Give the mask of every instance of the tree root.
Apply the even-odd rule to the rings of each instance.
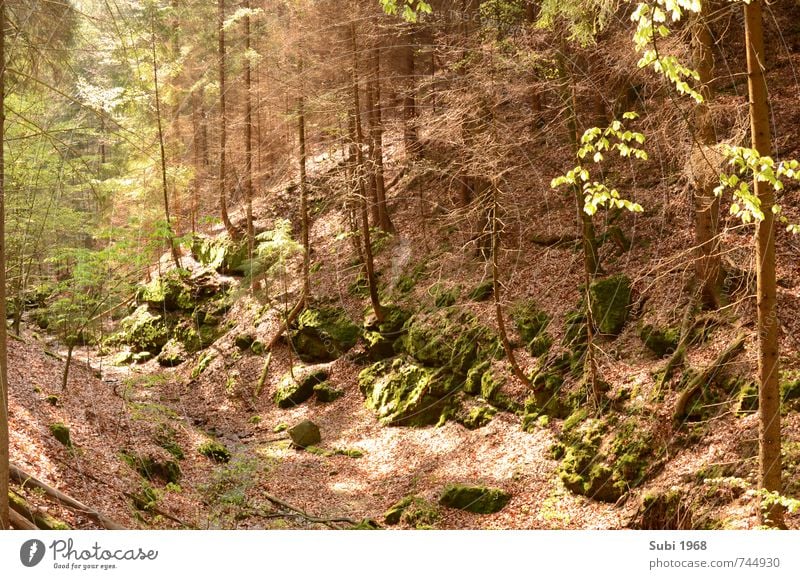
[[[333,517],[329,518],[313,516],[294,506],[272,495],[266,494],[265,498],[274,504],[286,510],[291,512],[291,516],[298,516],[311,523],[322,524],[332,529],[339,529],[342,527],[336,526],[336,523],[343,523],[353,527],[359,526],[359,522],[349,518],[343,517]]]

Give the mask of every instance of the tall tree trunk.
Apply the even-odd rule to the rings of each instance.
[[[379,224],[375,155],[374,124],[374,79],[368,75],[366,83],[365,95],[366,101],[366,116],[368,139],[367,137],[368,152],[367,156],[366,179],[370,201],[369,205],[371,220],[374,224]]]
[[[8,418],[7,343],[6,310],[6,284],[5,261],[6,248],[5,239],[5,175],[4,168],[5,116],[4,110],[5,102],[5,70],[6,66],[5,43],[5,0],[0,0],[0,530],[10,529],[8,496],[9,486],[9,429]]]
[[[710,178],[710,174],[716,174],[715,167],[707,167],[710,159],[706,153],[717,141],[713,123],[709,108],[709,103],[713,97],[711,86],[713,62],[713,40],[709,27],[709,16],[712,10],[712,2],[706,0],[702,5],[702,11],[696,18],[692,26],[694,51],[693,57],[695,70],[699,73],[700,91],[703,97],[703,103],[696,105],[694,112],[694,121],[697,143],[700,149],[691,162],[696,163],[694,200],[695,208],[695,243],[697,254],[695,262],[695,273],[701,293],[702,304],[708,308],[717,309],[722,305],[721,294],[721,278],[719,232],[719,198],[714,192],[717,180]]]
[[[248,13],[243,19],[245,42],[245,65],[244,70],[245,92],[245,117],[244,121],[245,127],[245,183],[246,205],[246,231],[249,261],[253,260],[254,246],[253,206],[252,133],[252,94],[250,52],[251,41],[250,28],[250,18]],[[250,10],[250,0],[245,0],[245,9]]]
[[[151,15],[151,51],[154,82],[155,112],[156,112],[157,132],[159,144],[161,176],[164,211],[166,223],[167,239],[173,260],[177,268],[181,268],[181,264],[178,249],[175,243],[171,220],[169,202],[168,185],[166,165],[166,156],[162,124],[161,107],[159,88],[158,67],[156,52],[155,33],[155,15]]]
[[[298,130],[299,152],[300,198],[301,224],[301,235],[304,252],[303,261],[303,300],[306,304],[310,298],[310,253],[309,230],[308,201],[307,166],[305,107],[305,102],[302,85],[298,102]],[[299,62],[299,75],[302,84],[303,68],[303,62],[302,57]]]
[[[225,73],[225,57],[226,53],[224,23],[225,7],[225,0],[218,0],[218,42],[220,110],[220,139],[218,191],[221,217],[225,228],[232,240],[238,240],[240,235],[233,225],[229,217],[227,203],[227,177],[226,173],[227,123]]]
[[[205,166],[203,162],[202,143],[202,138],[200,125],[201,123],[197,93],[193,90],[191,94],[193,147],[193,157],[194,173],[191,202],[191,229],[193,236],[196,232],[197,225],[198,199],[201,193],[205,173]]]
[[[384,315],[377,289],[377,283],[374,268],[374,261],[372,252],[367,193],[365,183],[365,166],[363,152],[363,145],[364,141],[360,115],[358,61],[358,51],[355,24],[350,23],[351,47],[353,57],[352,82],[352,96],[353,100],[352,119],[355,135],[355,145],[356,159],[355,176],[360,197],[361,226],[364,246],[365,266],[371,302],[374,314],[378,322],[383,321]]]
[[[772,209],[775,202],[774,191],[770,185],[755,179],[754,192],[758,198],[765,218],[757,224],[757,249],[756,253],[757,277],[758,341],[759,345],[758,366],[760,384],[759,393],[759,487],[767,491],[781,492],[781,431],[780,422],[778,318],[777,314],[775,256],[775,224]],[[764,157],[772,154],[768,98],[764,70],[765,60],[761,0],[753,0],[745,6],[745,41],[747,53],[748,81],[752,146]],[[783,526],[783,509],[779,504],[761,510],[761,522],[773,526]]]
[[[414,159],[420,154],[420,148],[416,124],[417,113],[416,106],[416,88],[415,67],[416,33],[414,25],[409,23],[407,30],[407,39],[403,49],[405,72],[405,80],[403,90],[403,129],[404,147],[407,159]]]
[[[374,82],[372,117],[371,125],[374,156],[373,158],[376,188],[376,195],[378,219],[378,225],[384,232],[393,233],[395,230],[389,215],[386,194],[383,157],[383,135],[381,93],[380,48],[377,44],[373,50],[373,76]]]

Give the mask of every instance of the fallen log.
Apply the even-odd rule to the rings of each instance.
[[[30,475],[12,463],[9,467],[10,478],[24,487],[25,486],[31,486],[40,489],[48,496],[54,500],[87,516],[108,530],[125,530],[126,528],[98,511],[89,507],[84,504]]]
[[[32,522],[19,513],[18,513],[13,509],[9,511],[9,518],[12,528],[19,530],[38,530],[37,526]]]

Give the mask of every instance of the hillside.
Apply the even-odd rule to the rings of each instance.
[[[344,127],[331,139],[320,126],[338,97],[310,93],[310,129],[326,136],[310,140],[300,171],[282,132],[268,174],[257,175],[250,218],[241,178],[221,220],[210,217],[217,212],[213,179],[192,182],[192,210],[177,208],[186,235],[171,236],[170,220],[152,255],[124,248],[121,260],[145,259],[127,292],[81,316],[79,331],[65,331],[63,300],[73,289],[23,302],[20,335],[8,342],[10,456],[14,466],[103,515],[88,514],[12,476],[12,494],[39,526],[83,528],[195,529],[753,529],[759,527],[759,359],[754,232],[722,198],[718,237],[724,304],[703,308],[697,297],[695,218],[688,105],[664,87],[663,79],[635,67],[629,31],[618,19],[591,48],[574,48],[576,62],[596,52],[604,74],[586,68],[587,79],[574,82],[569,106],[562,106],[558,76],[541,76],[546,103],[539,112],[515,71],[522,57],[476,33],[474,43],[496,60],[458,76],[462,62],[444,49],[456,46],[448,23],[419,33],[434,49],[419,82],[415,150],[408,149],[408,119],[390,112],[379,122],[380,163],[391,227],[378,226],[374,142],[348,142]],[[647,136],[648,160],[614,159],[598,171],[644,211],[603,208],[592,217],[599,267],[587,274],[583,215],[571,191],[552,187],[552,180],[576,165],[568,110],[586,126],[628,104],[641,115],[625,122]],[[797,237],[780,228],[776,236],[782,479],[781,496],[800,500],[800,273]],[[783,32],[769,42],[768,78],[776,159],[800,158],[798,5],[791,4],[767,26]],[[711,114],[718,142],[744,146],[749,130],[743,44],[719,42]],[[794,223],[800,215],[800,185],[788,180],[779,197],[782,214]],[[721,39],[740,22],[726,10],[712,25]],[[531,28],[519,43],[538,48],[551,33]],[[308,214],[308,295],[304,295],[304,204]],[[114,228],[139,210],[132,201],[110,217]],[[623,76],[636,98],[627,103],[616,86]],[[387,70],[393,71],[399,46],[386,48]],[[246,153],[235,144],[232,163],[241,171]],[[800,513],[788,511],[785,526],[800,529]],[[306,79],[326,86],[318,63]],[[458,84],[483,83],[480,96]],[[248,221],[254,232],[252,253],[247,244]],[[70,355],[67,388],[60,381]],[[194,108],[192,147],[199,131]],[[681,52],[679,40],[670,39],[669,49]],[[373,238],[364,245],[364,220]],[[130,185],[115,176],[114,187]]]

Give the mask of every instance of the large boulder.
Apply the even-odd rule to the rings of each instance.
[[[290,338],[293,346],[301,360],[308,362],[325,362],[335,360],[354,346],[361,333],[360,328],[352,322],[343,308],[326,306],[317,308],[307,308],[299,315],[290,334]]]
[[[424,365],[439,368],[445,367],[460,375],[464,376],[482,354],[494,356],[501,347],[497,339],[488,328],[482,325],[474,315],[463,310],[453,309],[443,309],[432,312],[420,312],[408,320],[404,326],[406,333],[399,343],[402,349],[412,357]]]
[[[315,423],[309,420],[304,420],[299,423],[289,428],[287,432],[294,446],[298,448],[307,448],[315,445],[321,443],[321,436],[319,428]]]
[[[243,273],[248,250],[247,245],[233,242],[227,234],[214,237],[197,234],[193,237],[191,248],[192,256],[202,265],[222,273]]]
[[[371,360],[376,361],[395,356],[395,343],[405,334],[404,325],[409,317],[409,313],[396,306],[384,306],[384,312],[383,320],[378,322],[374,314],[370,314],[365,321],[363,338],[367,346],[367,351]]]
[[[376,413],[381,423],[388,425],[413,426],[422,426],[436,424],[449,407],[453,405],[453,395],[460,387],[459,382],[447,370],[427,368],[406,357],[401,357],[379,362],[363,370],[359,376],[359,386],[366,399],[366,405]]]

